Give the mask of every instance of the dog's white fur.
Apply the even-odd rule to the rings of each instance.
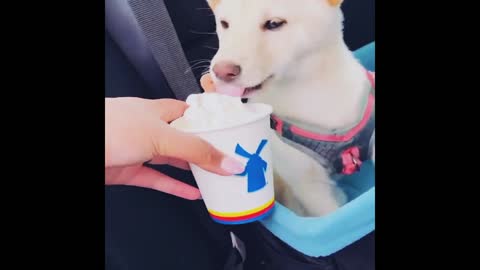
[[[219,41],[219,49],[212,61],[211,68],[219,61],[231,61],[241,66],[241,74],[233,83],[242,87],[251,87],[260,83],[273,74],[273,79],[267,80],[261,90],[253,92],[249,99],[254,102],[263,102],[272,105],[277,115],[299,120],[312,126],[319,126],[332,129],[343,128],[354,125],[361,117],[364,99],[366,94],[366,77],[364,69],[344,43],[343,36],[343,15],[338,5],[333,5],[327,0],[222,0],[218,1],[209,0],[216,18]],[[274,158],[273,163],[275,174],[276,197],[283,204],[298,214],[304,216],[321,216],[335,210],[346,202],[346,196],[330,178],[325,168],[305,154],[281,141],[272,130],[272,149]],[[287,24],[274,31],[267,31],[261,27],[267,20],[276,19],[286,20]],[[221,20],[228,22],[228,29],[222,29]],[[212,72],[212,76],[216,84],[222,84]]]

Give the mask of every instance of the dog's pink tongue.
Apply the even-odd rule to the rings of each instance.
[[[227,95],[231,96],[238,97],[242,96],[245,90],[245,88],[240,87],[232,85],[222,85],[217,87],[216,92]]]

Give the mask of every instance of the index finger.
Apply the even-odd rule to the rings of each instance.
[[[158,109],[160,119],[168,123],[182,116],[187,108],[188,108],[188,104],[182,101],[173,99],[160,99],[156,100],[153,100],[153,101]]]
[[[230,175],[240,173],[244,171],[244,165],[235,159],[227,156],[209,143],[197,136],[179,131],[171,127],[164,127],[156,143],[155,147],[156,155],[169,157],[183,160],[196,165],[208,171],[222,175]]]

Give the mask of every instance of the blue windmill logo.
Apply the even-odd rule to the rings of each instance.
[[[248,191],[249,193],[257,191],[265,187],[267,183],[266,181],[265,174],[267,167],[267,162],[260,157],[260,154],[267,143],[267,140],[263,139],[257,148],[256,153],[252,154],[248,152],[241,146],[238,143],[235,150],[235,153],[243,157],[248,158],[248,162],[243,173],[237,174],[239,176],[247,176],[248,186]]]

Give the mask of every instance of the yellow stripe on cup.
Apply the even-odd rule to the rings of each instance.
[[[270,201],[263,205],[250,210],[239,212],[221,213],[221,212],[209,210],[209,214],[215,221],[220,223],[229,225],[238,224],[243,224],[260,220],[272,213],[275,201],[273,197]]]

